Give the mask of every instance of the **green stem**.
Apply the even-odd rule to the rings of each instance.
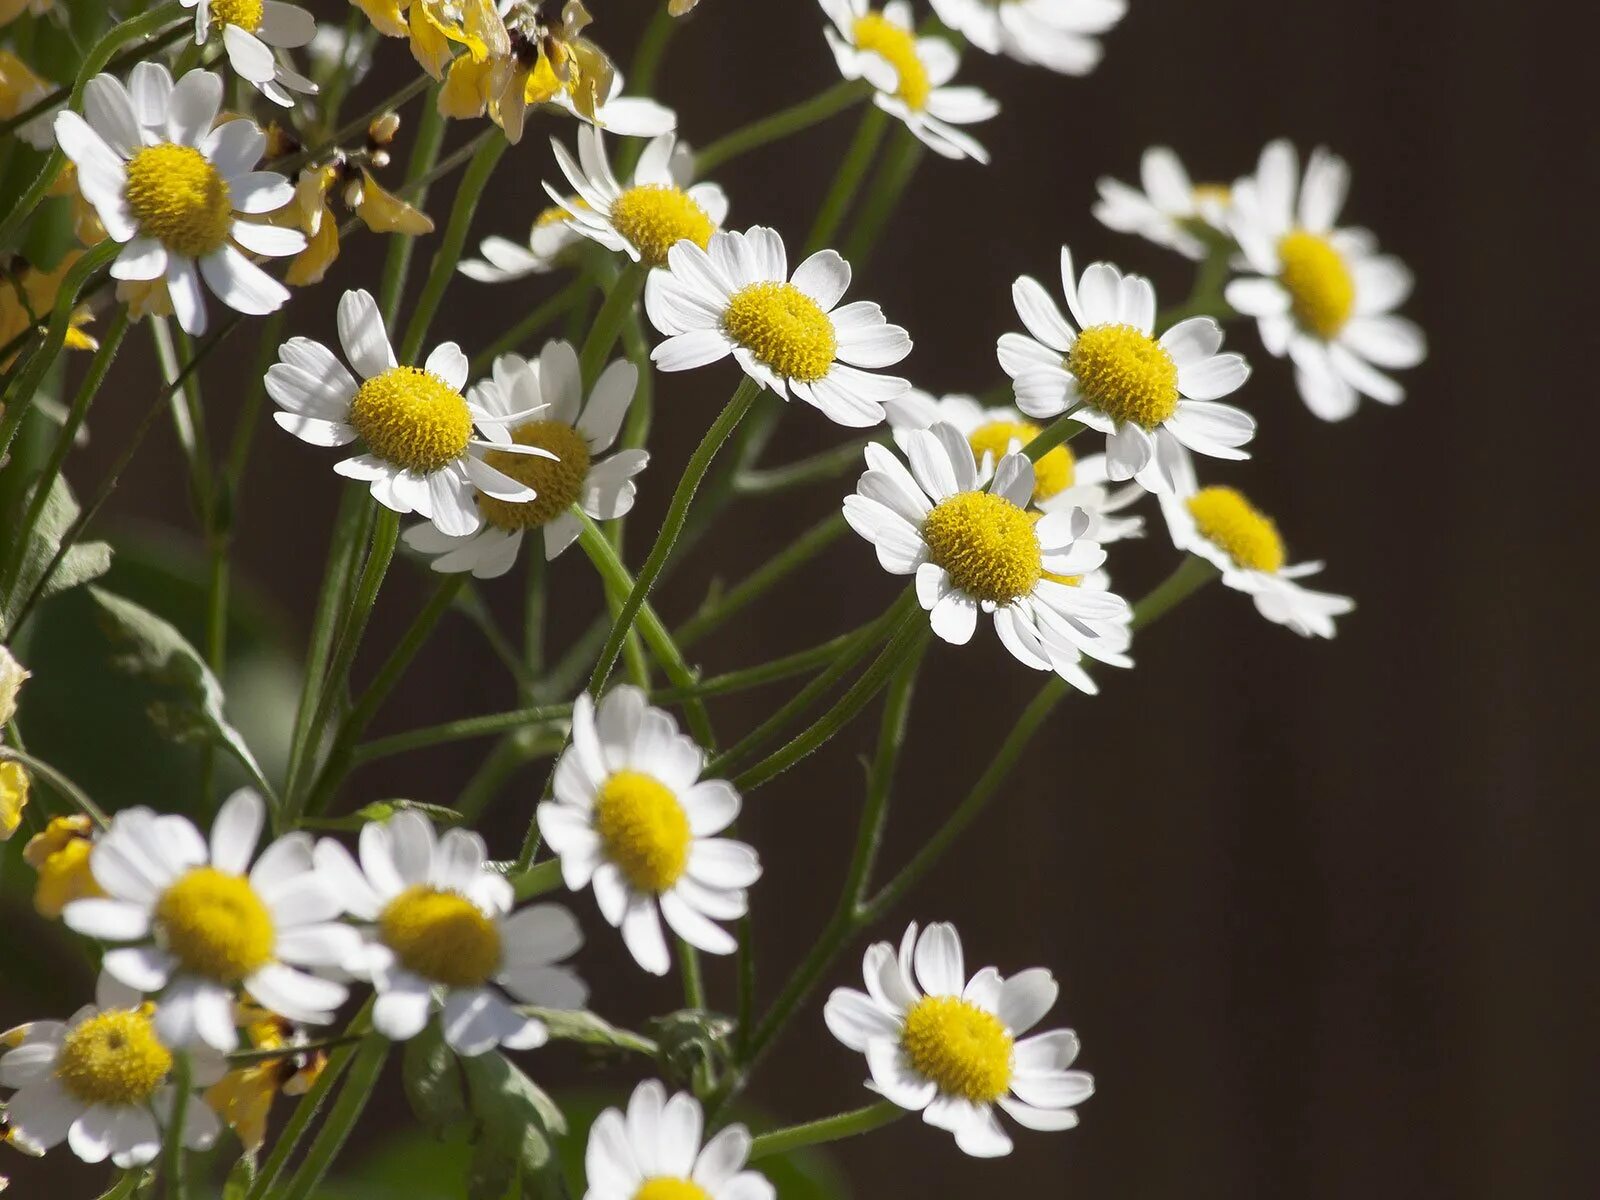
[[[1236,248],[1231,240],[1218,235],[1211,243],[1206,257],[1198,266],[1194,283],[1188,296],[1181,304],[1160,314],[1157,319],[1157,329],[1164,331],[1181,321],[1196,316],[1210,316],[1221,319],[1233,313],[1225,301],[1223,291],[1231,270],[1231,261]]]
[[[103,72],[119,75],[142,59],[154,59],[158,53],[183,37],[193,27],[186,21],[166,31],[146,44],[117,54],[95,73]],[[25,109],[0,122],[0,139],[15,130],[50,111],[67,100],[72,94],[72,88],[62,84]]]
[[[699,611],[679,628],[675,636],[680,646],[688,646],[712,631],[810,562],[836,541],[848,529],[841,513],[831,514],[803,533],[771,559],[726,592],[702,605]]]
[[[1076,437],[1086,427],[1074,419],[1070,411],[1056,419],[1053,423],[1040,432],[1034,439],[1023,448],[1023,453],[1032,461],[1037,462],[1052,450]]]
[[[394,328],[409,271],[416,239],[407,235],[390,238],[378,298],[379,309],[388,328]],[[404,182],[408,184],[422,180],[437,163],[445,136],[446,122],[435,103],[424,104],[408,163]],[[421,209],[426,199],[425,185],[411,203]]]
[[[858,82],[844,81],[809,99],[745,126],[709,144],[696,154],[697,173],[704,176],[741,154],[809,128],[852,106],[869,94],[870,88]]]
[[[109,820],[104,811],[74,782],[49,764],[27,753],[15,746],[0,744],[0,761],[15,761],[43,779],[56,791],[92,820],[102,829],[108,826]]]
[[[633,263],[623,270],[614,281],[581,348],[580,361],[583,383],[586,390],[592,386],[606,363],[621,334],[622,329],[643,287],[648,269],[641,264]]]
[[[855,197],[887,129],[888,114],[875,105],[869,105],[865,110],[851,144],[842,160],[805,243],[804,256],[829,246]]]
[[[574,279],[558,292],[543,302],[471,360],[471,373],[475,376],[485,373],[500,355],[521,350],[531,338],[583,300],[591,286],[591,280],[581,276]]]
[[[901,128],[896,134],[879,168],[842,253],[858,274],[881,237],[883,230],[915,172],[924,152],[923,144],[907,131]]]
[[[305,1159],[283,1192],[282,1200],[308,1200],[325,1176],[353,1130],[376,1086],[391,1044],[379,1034],[368,1034],[356,1050],[344,1084],[322,1127],[307,1152]]]
[[[525,902],[562,886],[561,864],[559,858],[553,858],[534,866],[521,873],[509,877],[513,887],[516,901]]]
[[[683,987],[686,1007],[697,1011],[706,1009],[706,998],[699,955],[695,948],[681,938],[677,938],[677,955],[683,982]]]
[[[163,1148],[162,1172],[165,1177],[165,1194],[168,1200],[183,1200],[186,1190],[183,1132],[191,1090],[191,1064],[187,1053],[179,1052],[173,1056],[172,1082],[174,1091]]]
[[[317,161],[330,151],[357,137],[364,135],[373,121],[384,114],[398,108],[433,84],[431,77],[419,71],[412,80],[368,110],[341,127],[314,147],[293,153],[276,160],[269,160],[266,166],[289,177],[309,163]]]
[[[866,1107],[827,1118],[762,1134],[753,1140],[749,1157],[750,1161],[790,1152],[803,1147],[831,1142],[873,1131],[908,1115],[909,1111],[887,1100]]]
[[[832,448],[796,462],[773,468],[742,470],[735,478],[734,491],[747,495],[771,495],[814,483],[832,480],[853,467],[861,467],[863,450],[874,439],[861,439]]]

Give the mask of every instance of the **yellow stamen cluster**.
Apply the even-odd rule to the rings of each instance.
[[[462,395],[437,377],[418,367],[396,366],[362,383],[351,403],[348,421],[378,458],[419,474],[435,472],[461,456],[469,444],[473,420]]]
[[[732,296],[722,319],[726,332],[781,377],[812,383],[826,374],[835,357],[837,341],[832,321],[812,299],[790,283],[762,282],[746,286]]]
[[[484,457],[487,464],[535,490],[537,497],[527,502],[505,501],[479,493],[477,499],[484,519],[502,530],[513,531],[541,527],[563,513],[580,495],[591,464],[591,457],[582,435],[570,425],[557,421],[532,421],[518,426],[512,433],[513,440],[521,445],[539,447],[558,455],[556,460],[501,451],[489,451]]]
[[[259,29],[263,18],[263,0],[210,0],[210,12],[213,23],[217,25],[233,25],[253,34]]]
[[[1276,573],[1286,562],[1286,551],[1275,524],[1232,488],[1213,486],[1201,490],[1185,501],[1201,535],[1225,551],[1237,566],[1246,570]]]
[[[1350,318],[1355,305],[1355,284],[1353,276],[1340,253],[1325,237],[1303,230],[1295,230],[1282,238],[1277,246],[1281,267],[1280,282],[1290,295],[1293,314],[1301,326],[1327,341],[1336,337]]]
[[[495,924],[473,903],[459,894],[420,885],[408,888],[390,902],[379,916],[378,929],[384,944],[394,951],[405,968],[431,981],[453,987],[479,987],[497,972],[501,959],[501,939]]]
[[[615,230],[640,253],[643,264],[655,268],[666,264],[668,251],[680,241],[688,241],[705,250],[715,229],[711,220],[702,207],[683,190],[669,185],[645,185],[630,188],[622,192],[611,205],[610,218]]]
[[[896,95],[914,112],[924,108],[932,89],[927,70],[917,53],[915,34],[890,21],[878,12],[870,12],[855,20],[852,29],[853,42],[858,49],[878,54],[896,70],[898,79]]]
[[[634,1194],[631,1200],[710,1200],[709,1194],[699,1185],[690,1180],[677,1177],[656,1177],[645,1180]]]
[[[140,1010],[109,1010],[86,1019],[65,1036],[58,1052],[54,1072],[64,1089],[84,1104],[120,1106],[147,1104],[167,1078],[173,1066],[173,1055],[156,1037],[148,1011]]]
[[[659,893],[670,889],[684,873],[692,840],[687,814],[673,792],[653,776],[629,769],[613,773],[601,788],[595,802],[594,825],[607,857],[618,866],[629,883],[642,892]]]
[[[1065,363],[1076,379],[1084,401],[1120,423],[1132,421],[1146,429],[1154,429],[1174,414],[1179,398],[1176,363],[1156,340],[1127,324],[1105,324],[1081,331]]]
[[[907,1011],[901,1043],[917,1072],[936,1083],[941,1092],[979,1104],[991,1103],[1007,1093],[1011,1079],[1012,1039],[996,1016],[954,996],[925,996]]]
[[[191,869],[163,893],[153,910],[159,937],[187,971],[223,983],[239,983],[271,960],[276,938],[270,911],[245,878],[228,874],[209,866]]]
[[[211,162],[194,147],[163,143],[138,150],[127,163],[124,196],[143,236],[154,238],[172,252],[187,258],[201,258],[225,246],[234,219],[230,188]]]
[[[992,421],[974,430],[967,438],[980,465],[987,453],[995,466],[1016,445],[1019,450],[1025,447],[1040,434],[1041,428],[1030,421]],[[1051,450],[1034,463],[1035,479],[1033,498],[1036,502],[1049,499],[1073,485],[1075,473],[1075,460],[1070,450],[1064,444]]]
[[[975,598],[998,604],[1007,603],[1031,592],[1042,573],[1041,551],[1032,518],[1022,509],[1002,497],[986,492],[960,493],[938,503],[926,517],[922,533],[933,561],[948,572],[955,587]]]

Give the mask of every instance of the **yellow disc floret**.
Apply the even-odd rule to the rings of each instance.
[[[419,885],[407,888],[386,905],[377,925],[382,942],[395,952],[404,968],[433,982],[453,987],[477,987],[495,975],[501,963],[501,938],[495,925],[473,902],[456,893]]]
[[[396,366],[362,383],[351,403],[347,420],[377,457],[421,475],[437,471],[464,454],[472,433],[472,418],[462,394],[420,367]]]
[[[557,460],[501,451],[490,451],[484,455],[485,463],[535,490],[537,497],[527,502],[505,501],[479,493],[478,503],[485,520],[503,530],[514,531],[543,526],[565,511],[580,495],[592,460],[583,436],[571,426],[558,421],[532,421],[517,427],[511,436],[518,444],[543,448],[557,455]]]
[[[263,18],[263,0],[210,0],[210,12],[213,23],[217,25],[232,25],[253,33],[259,29]]]
[[[896,94],[913,111],[923,110],[932,89],[927,70],[917,53],[915,36],[913,32],[893,23],[877,12],[870,12],[854,21],[852,32],[853,42],[858,49],[878,54],[896,70],[898,79]]]
[[[1030,422],[998,420],[984,424],[970,433],[968,439],[977,460],[982,463],[986,454],[991,456],[995,466],[1014,446],[1021,451],[1041,433],[1040,427]],[[1073,485],[1075,472],[1075,460],[1070,450],[1064,444],[1051,450],[1034,463],[1035,481],[1033,496],[1035,501],[1044,501]]]
[[[687,815],[674,793],[653,776],[629,769],[613,773],[601,788],[595,802],[594,825],[607,857],[619,867],[629,883],[642,892],[659,893],[670,889],[685,871],[692,838]]]
[[[143,236],[157,239],[166,249],[185,258],[202,258],[225,246],[234,219],[229,186],[209,160],[194,147],[164,143],[139,149],[127,163],[124,196]]]
[[[715,227],[704,209],[682,189],[668,185],[645,185],[626,189],[613,201],[610,211],[611,222],[616,231],[639,252],[644,265],[655,268],[666,264],[668,251],[680,241],[686,240],[705,250]]]
[[[1107,324],[1086,329],[1080,334],[1067,358],[1067,367],[1076,378],[1083,401],[1121,423],[1131,421],[1147,429],[1155,428],[1174,414],[1178,402],[1177,367],[1169,354],[1155,339],[1127,324]]]
[[[147,1007],[136,1010],[109,1010],[88,1018],[67,1033],[56,1056],[55,1073],[65,1090],[84,1103],[120,1106],[147,1104],[165,1081],[173,1066],[173,1055],[156,1036]]]
[[[1290,295],[1293,314],[1301,326],[1327,340],[1336,337],[1351,316],[1355,302],[1355,284],[1353,276],[1340,253],[1325,237],[1303,230],[1295,230],[1283,237],[1277,247],[1282,268],[1280,282]]]
[[[153,910],[159,937],[187,971],[224,983],[238,983],[271,961],[276,936],[270,912],[246,879],[204,866],[188,871],[164,892]]]
[[[631,1200],[710,1200],[709,1194],[699,1185],[690,1180],[677,1177],[656,1177],[645,1180],[634,1194]]]
[[[727,333],[780,376],[811,383],[824,377],[833,361],[838,344],[832,321],[813,300],[790,283],[763,282],[747,286],[732,295],[722,321]]]
[[[936,504],[924,521],[923,533],[932,561],[948,572],[955,587],[972,597],[997,604],[1005,604],[1031,592],[1042,573],[1041,551],[1032,518],[1022,509],[1002,497],[986,492],[960,493]]]
[[[1274,523],[1246,500],[1238,491],[1228,487],[1215,486],[1204,488],[1185,501],[1201,535],[1226,552],[1240,569],[1271,573],[1275,573],[1285,564],[1286,556],[1285,547]]]
[[[979,1104],[991,1103],[1008,1092],[1012,1070],[1012,1039],[996,1016],[954,996],[926,996],[916,1002],[907,1012],[901,1042],[916,1071],[936,1083],[941,1092]]]

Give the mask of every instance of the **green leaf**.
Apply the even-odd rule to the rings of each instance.
[[[451,1126],[466,1119],[468,1113],[461,1069],[456,1055],[444,1041],[439,1022],[433,1019],[420,1034],[405,1044],[402,1063],[404,1088],[414,1113],[425,1128],[441,1136]]]
[[[62,537],[79,515],[80,509],[63,477],[56,477],[25,549],[16,578],[0,612],[8,626],[14,621],[23,603],[33,591],[60,547]],[[110,568],[112,550],[105,541],[75,544],[66,554],[41,591],[40,601],[100,577]]]
[[[373,821],[384,822],[400,811],[415,811],[427,816],[437,824],[458,825],[463,822],[463,816],[452,808],[406,799],[391,799],[371,802],[351,814],[360,820],[354,827]]]
[[[653,1056],[658,1049],[655,1043],[634,1033],[620,1029],[592,1012],[529,1007],[521,1010],[540,1019],[546,1025],[551,1039],[571,1041],[587,1045],[632,1052]]]
[[[518,1179],[528,1179],[541,1172],[551,1160],[550,1134],[560,1135],[567,1130],[564,1115],[551,1098],[499,1051],[460,1060],[470,1088],[472,1110],[479,1123],[466,1193],[471,1200],[501,1200]]]
[[[257,1165],[254,1153],[248,1151],[238,1159],[230,1170],[224,1183],[221,1200],[244,1200],[256,1177]]]

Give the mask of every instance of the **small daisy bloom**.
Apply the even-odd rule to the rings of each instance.
[[[702,780],[703,751],[665,711],[648,706],[641,690],[623,684],[610,690],[597,708],[587,696],[577,698],[570,744],[558,762],[554,778],[554,800],[539,804],[536,815],[542,835],[560,859],[564,882],[573,891],[592,885],[597,904],[608,923],[619,929],[630,952],[643,969],[660,976],[669,970],[670,958],[660,918],[684,941],[710,954],[729,954],[737,941],[714,921],[736,920],[747,912],[747,890],[762,873],[756,852],[744,843],[715,837],[738,817],[741,796],[724,780]]]
[[[1134,234],[1197,261],[1207,256],[1211,246],[1229,234],[1228,221],[1233,199],[1230,185],[1211,183],[1194,184],[1176,153],[1165,146],[1147,148],[1141,159],[1140,189],[1107,177],[1098,180],[1099,199],[1093,210],[1094,216],[1107,227],[1118,232]]]
[[[954,425],[942,422],[905,434],[910,470],[890,449],[873,443],[864,449],[868,468],[842,507],[848,524],[876,548],[880,564],[893,575],[915,575],[917,596],[939,638],[961,646],[972,638],[980,611],[991,614],[998,636],[1012,655],[1033,669],[1052,670],[1080,690],[1093,695],[1098,689],[1080,665],[1080,653],[1115,666],[1128,666],[1130,606],[1117,594],[1074,586],[1077,578],[1102,566],[1105,550],[1085,537],[1088,517],[1079,508],[1036,516],[1025,511],[1035,491],[1034,465],[1020,452],[1003,455],[984,488],[970,442]]]
[[[1370,232],[1334,227],[1349,189],[1349,170],[1344,160],[1320,148],[1313,153],[1297,188],[1297,156],[1291,143],[1277,140],[1263,151],[1256,175],[1239,183],[1231,228],[1254,274],[1233,280],[1224,292],[1228,303],[1239,312],[1256,318],[1262,342],[1271,355],[1292,359],[1299,393],[1310,411],[1326,421],[1342,420],[1355,412],[1362,394],[1389,406],[1403,401],[1405,389],[1384,371],[1414,368],[1426,358],[1426,338],[1414,323],[1393,313],[1412,292],[1413,275],[1399,259],[1378,253]]]
[[[912,9],[907,0],[890,0],[880,11],[872,8],[869,0],[821,0],[821,5],[834,27],[823,30],[842,75],[848,80],[866,79],[874,88],[874,103],[904,123],[913,135],[941,156],[953,159],[970,158],[985,164],[990,158],[982,145],[955,127],[989,120],[999,112],[999,103],[975,87],[946,87],[958,70],[959,54],[944,38],[916,36]]]
[[[618,136],[653,138],[674,131],[677,125],[677,117],[673,110],[649,98],[640,96],[626,97],[621,95],[625,80],[619,70],[612,74],[606,98],[595,105],[592,118],[582,110],[574,95],[575,88],[571,86],[560,88],[548,102],[558,106],[577,119]]]
[[[127,86],[105,73],[90,80],[84,92],[84,115],[66,110],[55,117],[56,142],[77,167],[79,189],[94,207],[110,238],[126,246],[110,270],[121,281],[147,282],[164,279],[178,323],[193,336],[206,331],[206,308],[200,285],[201,279],[225,305],[245,315],[263,315],[281,308],[290,292],[245,255],[283,257],[301,253],[307,241],[299,231],[241,218],[272,213],[293,199],[293,185],[278,172],[254,170],[266,149],[266,135],[249,119],[234,119],[215,126],[224,88],[219,74],[192,70],[175,84],[164,66],[144,61],[132,69]]]
[[[590,1130],[585,1157],[586,1190],[583,1200],[776,1200],[776,1188],[759,1172],[744,1169],[753,1140],[743,1124],[729,1124],[702,1146],[703,1115],[700,1103],[689,1093],[678,1093],[668,1098],[664,1085],[652,1079],[636,1086],[625,1111],[609,1107],[597,1117]]]
[[[482,283],[503,283],[554,270],[567,250],[583,240],[576,227],[570,209],[584,204],[580,197],[570,196],[540,211],[535,218],[526,244],[496,234],[482,240],[479,249],[481,258],[462,260],[458,269],[469,278]]]
[[[1213,402],[1239,388],[1250,374],[1242,355],[1220,353],[1222,328],[1208,316],[1185,319],[1155,339],[1156,297],[1150,281],[1106,263],[1092,263],[1078,280],[1069,249],[1061,248],[1061,271],[1066,301],[1076,327],[1067,321],[1044,287],[1030,276],[1019,277],[1013,285],[1013,302],[1029,334],[1005,333],[998,341],[998,361],[1013,380],[1018,409],[1031,418],[1052,418],[1068,411],[1083,424],[1106,435],[1107,475],[1117,483],[1132,478],[1153,493],[1171,492],[1190,451],[1228,459],[1249,458],[1239,447],[1254,437],[1255,420],[1239,408]]]
[[[559,141],[552,139],[552,147],[561,170],[581,203],[575,204],[546,182],[545,190],[570,216],[572,230],[653,269],[666,266],[669,249],[684,240],[703,251],[726,217],[729,203],[720,186],[706,181],[684,188],[676,182],[672,169],[675,136],[669,132],[651,140],[640,156],[630,186],[622,186],[612,172],[600,131],[586,124],[578,129],[578,161]]]
[[[18,1089],[4,1106],[10,1139],[28,1153],[43,1154],[65,1140],[77,1158],[92,1164],[106,1160],[123,1169],[146,1165],[158,1157],[176,1099],[175,1052],[158,1032],[150,1010],[137,993],[103,975],[97,988],[97,1004],[83,1007],[66,1022],[38,1021],[0,1035],[0,1046],[11,1047],[0,1059],[0,1086]],[[188,1149],[209,1150],[220,1131],[220,1120],[197,1093],[187,1098],[181,1142]],[[199,1090],[217,1081],[226,1071],[226,1058],[214,1050],[200,1049],[190,1053],[190,1087]]]
[[[534,500],[533,490],[485,460],[490,453],[552,458],[551,452],[534,446],[518,446],[502,435],[505,420],[525,414],[496,413],[494,419],[461,393],[469,372],[468,359],[455,342],[441,343],[420,367],[398,364],[374,298],[365,290],[345,291],[338,308],[338,334],[346,356],[362,381],[358,383],[328,348],[313,340],[299,336],[284,343],[266,377],[266,391],[283,411],[273,414],[278,425],[311,445],[341,447],[360,437],[367,452],[335,464],[336,474],[368,483],[373,498],[398,513],[414,512],[434,522],[442,533],[460,537],[476,532],[482,524],[477,495],[513,502]]]
[[[1030,968],[1007,978],[991,965],[966,978],[960,936],[950,923],[930,924],[920,935],[914,922],[904,935],[897,955],[889,941],[870,945],[862,961],[866,992],[845,988],[834,989],[825,1007],[826,1026],[842,1044],[865,1055],[873,1079],[868,1086],[905,1109],[922,1112],[925,1123],[954,1133],[959,1149],[975,1158],[1008,1155],[1013,1145],[993,1111],[996,1106],[1026,1128],[1043,1131],[1066,1130],[1079,1123],[1075,1107],[1094,1093],[1090,1074],[1069,1069],[1080,1051],[1077,1035],[1065,1028],[1023,1038],[1052,1007],[1060,989],[1046,968]]]
[[[373,1011],[374,1028],[393,1041],[406,1041],[420,1033],[434,1011],[441,1011],[444,1039],[459,1053],[471,1057],[500,1046],[529,1050],[545,1043],[549,1033],[543,1021],[519,1014],[501,990],[519,1002],[560,1009],[582,1008],[588,989],[571,969],[561,964],[583,943],[575,918],[562,905],[538,904],[513,912],[513,889],[506,877],[488,865],[484,843],[476,833],[454,828],[437,837],[428,818],[414,811],[402,811],[387,821],[365,824],[359,838],[360,866],[340,844],[324,839],[315,850],[318,869],[352,916],[370,924],[367,949],[352,971],[372,980],[377,993]]]
[[[213,26],[221,26],[223,44],[234,72],[257,88],[266,98],[283,107],[294,107],[297,93],[316,94],[316,83],[279,63],[275,50],[306,47],[317,34],[313,15],[303,7],[274,0],[179,0],[183,7],[195,9],[195,45],[204,44]]]
[[[574,504],[596,521],[617,519],[631,510],[637,490],[633,481],[650,459],[644,449],[625,449],[608,455],[636,391],[637,367],[625,360],[614,361],[600,374],[585,404],[578,353],[568,342],[547,342],[536,364],[516,355],[503,355],[494,363],[493,378],[477,384],[469,395],[489,427],[500,413],[508,416],[507,425],[493,428],[496,437],[549,451],[552,457],[529,457],[490,450],[486,462],[532,489],[535,498],[521,503],[479,494],[477,501],[484,523],[480,531],[464,538],[447,536],[430,523],[417,526],[405,533],[407,545],[433,557],[432,569],[444,573],[469,571],[477,578],[494,578],[511,569],[526,532],[541,531],[545,558],[551,561],[578,538],[582,525],[569,508]],[[514,419],[531,411],[538,412],[533,420]]]
[[[706,249],[681,241],[668,252],[668,270],[652,272],[645,287],[645,308],[656,328],[668,337],[651,354],[661,371],[678,371],[704,366],[732,354],[749,377],[787,399],[791,393],[846,427],[871,427],[884,419],[884,404],[902,396],[911,386],[905,379],[871,373],[903,360],[913,343],[903,328],[887,323],[878,304],[861,300],[836,308],[851,280],[850,266],[831,248],[811,255],[789,275],[783,238],[773,228],[755,227],[745,232],[714,233]]]
[[[1015,60],[1070,75],[1089,74],[1101,60],[1102,49],[1096,37],[1109,31],[1126,14],[1126,0],[931,0],[938,18],[986,53],[1004,55]]]
[[[119,812],[91,851],[91,870],[107,897],[77,900],[65,907],[62,921],[80,934],[105,941],[142,943],[108,951],[101,962],[104,972],[128,987],[157,996],[153,1027],[163,1043],[176,1048],[201,1043],[229,1053],[238,1045],[233,999],[241,986],[263,1007],[297,1022],[327,1024],[348,995],[344,985],[295,968],[330,969],[348,961],[359,951],[359,935],[339,922],[340,902],[315,873],[310,838],[292,833],[270,844],[250,866],[265,819],[265,807],[259,795],[244,788],[230,796],[216,815],[208,844],[188,819],[137,808]]]

